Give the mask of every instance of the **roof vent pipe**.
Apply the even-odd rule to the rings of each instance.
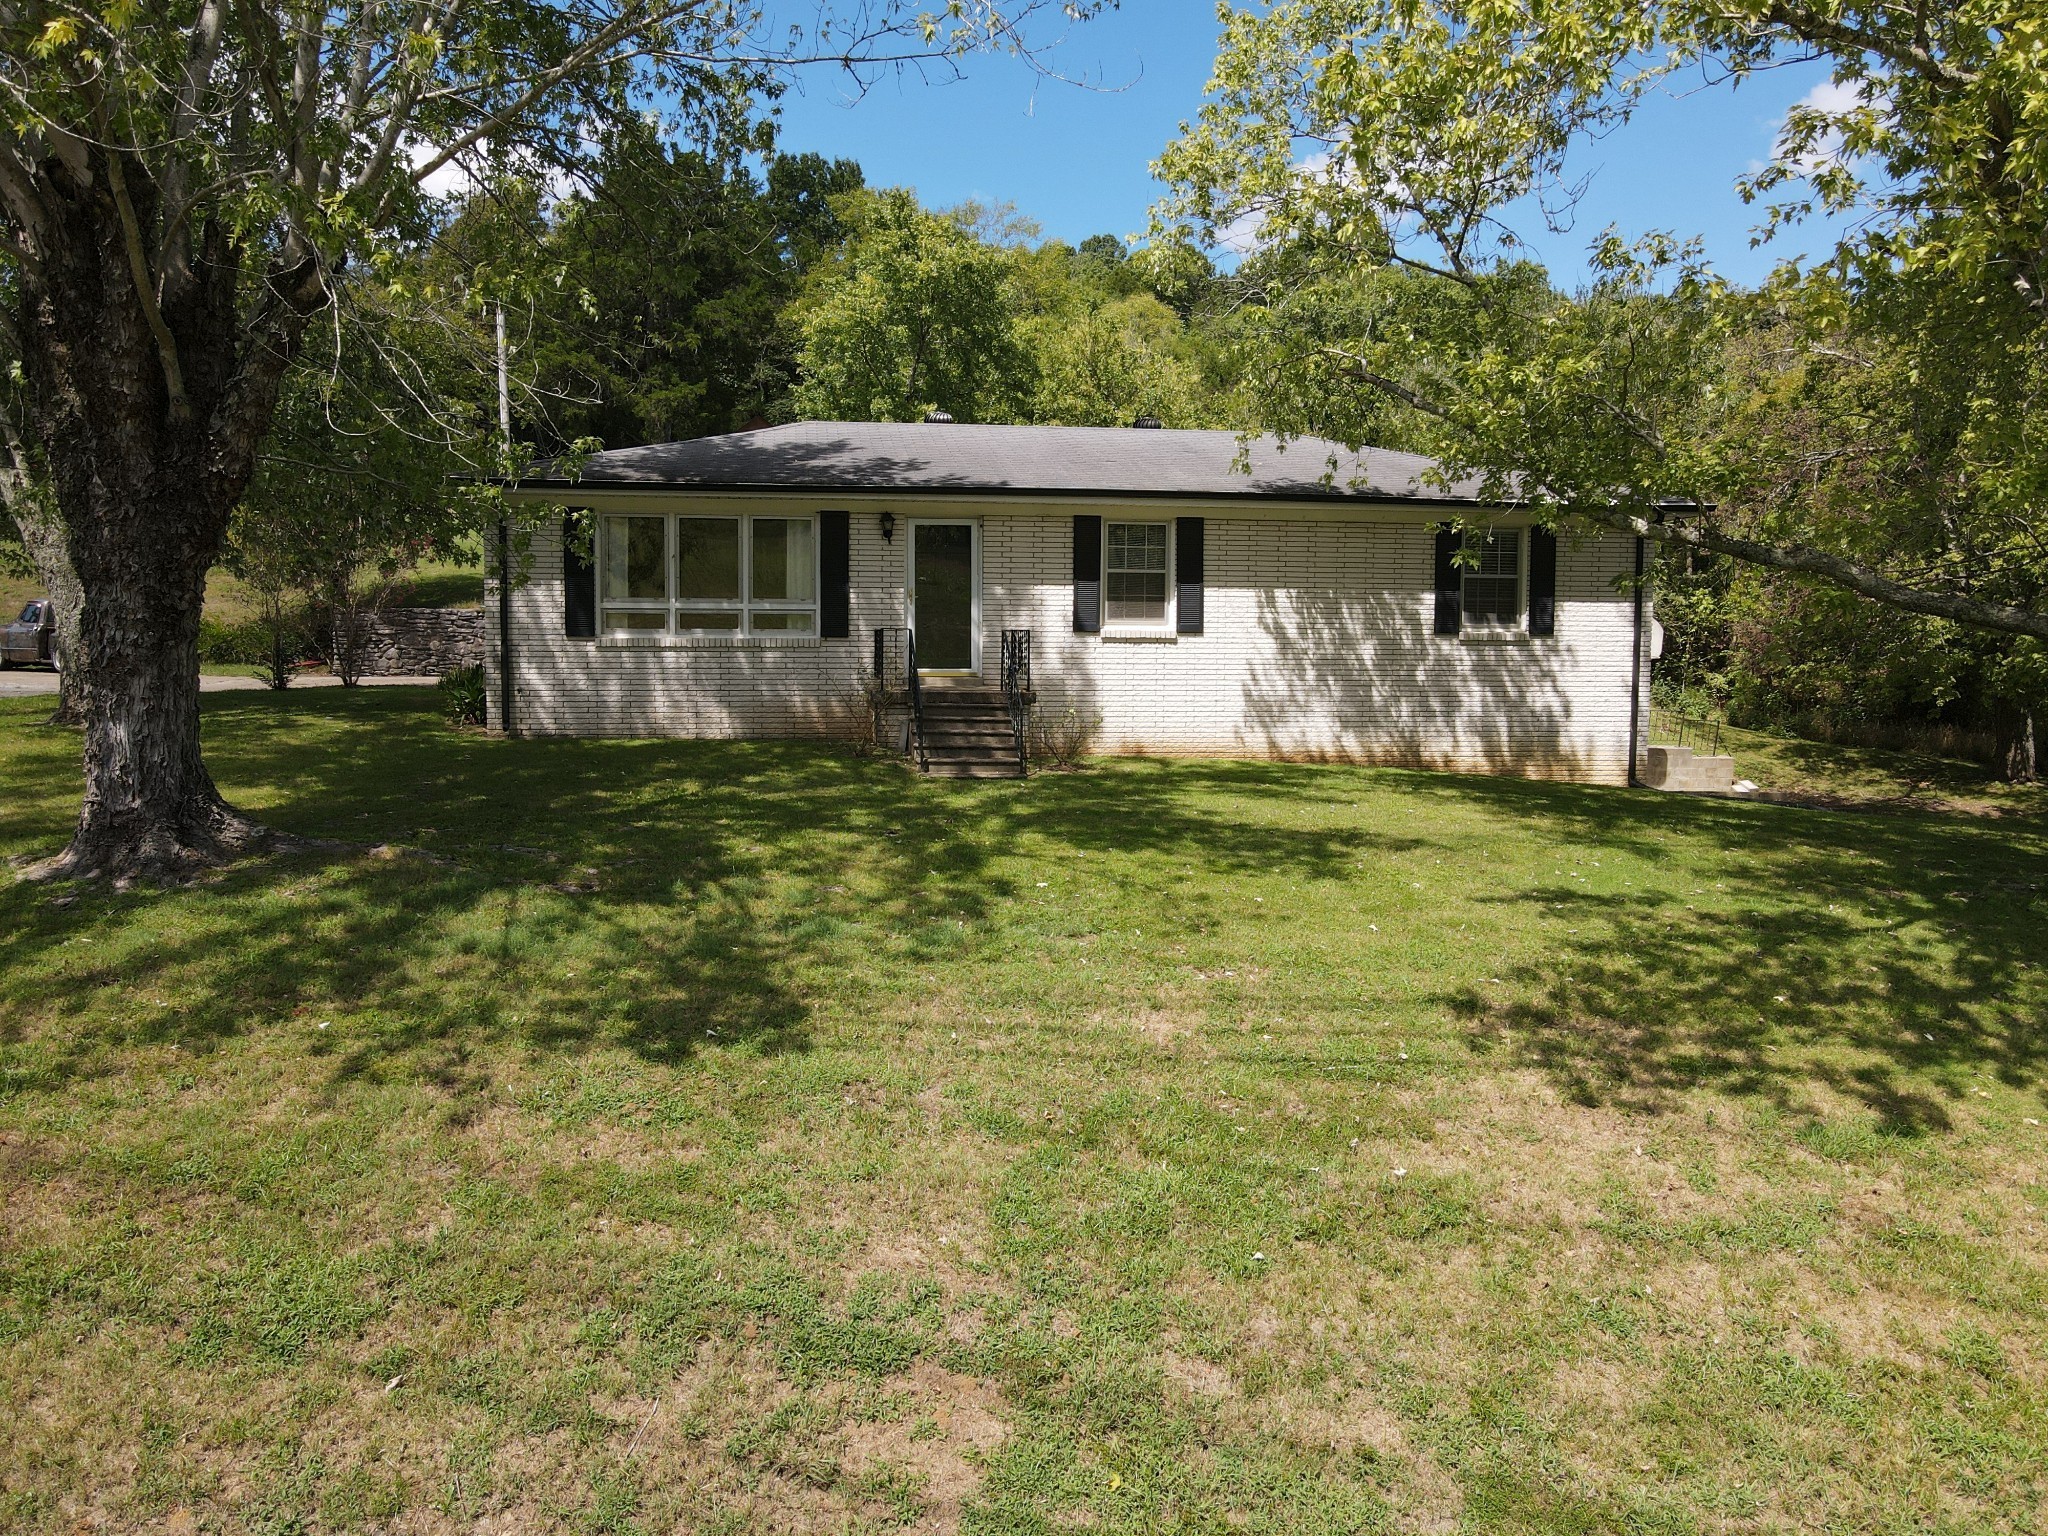
[[[1156,430],[1163,429],[1163,422],[1158,417],[1147,415],[1140,415],[1131,424],[1134,429],[1149,429]]]
[[[927,412],[924,418],[925,424],[952,424],[954,419],[950,413],[939,409],[932,409]]]

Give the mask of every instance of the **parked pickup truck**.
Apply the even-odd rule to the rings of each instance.
[[[24,664],[42,664],[61,670],[61,658],[56,641],[54,604],[46,597],[27,602],[18,619],[0,628],[0,667]]]

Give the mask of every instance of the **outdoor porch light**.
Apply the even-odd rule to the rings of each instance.
[[[880,514],[880,529],[885,542],[892,542],[896,519],[894,513],[890,511],[885,511]]]

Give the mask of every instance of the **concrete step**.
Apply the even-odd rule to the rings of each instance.
[[[1653,787],[1662,787],[1674,773],[1682,773],[1688,769],[1693,757],[1692,750],[1686,746],[1652,744],[1646,747],[1644,780]]]
[[[1710,793],[1729,793],[1734,783],[1734,764],[1732,756],[1721,755],[1700,757],[1687,746],[1661,744],[1647,746],[1644,779],[1652,787],[1673,792]]]
[[[942,744],[926,741],[926,756],[928,761],[1015,761],[1017,756],[1015,744],[1014,740],[1004,743]]]
[[[1013,754],[1006,760],[984,759],[948,759],[932,758],[927,769],[928,776],[935,777],[989,779],[1021,779],[1024,775]]]
[[[1006,697],[1000,688],[979,686],[973,687],[938,687],[927,685],[920,690],[922,699],[927,708],[937,704],[981,704],[1003,707]]]

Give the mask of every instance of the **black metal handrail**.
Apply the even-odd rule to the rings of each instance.
[[[1651,712],[1650,744],[1685,746],[1705,756],[1719,756],[1721,743],[1721,722],[1706,718],[1682,714],[1675,711],[1653,708]]]
[[[901,692],[909,705],[911,754],[921,772],[928,767],[922,706],[922,693],[916,657],[914,633],[908,626],[876,627],[874,632],[873,671],[885,695]]]
[[[909,699],[912,741],[919,771],[927,771],[929,766],[922,707],[922,692],[915,647],[915,631],[905,628],[905,642],[907,690]]]
[[[1031,670],[1031,631],[1027,629],[1005,629],[1001,638],[1001,670],[1003,691],[1012,721],[1020,772],[1028,773],[1028,695],[1032,693]]]

